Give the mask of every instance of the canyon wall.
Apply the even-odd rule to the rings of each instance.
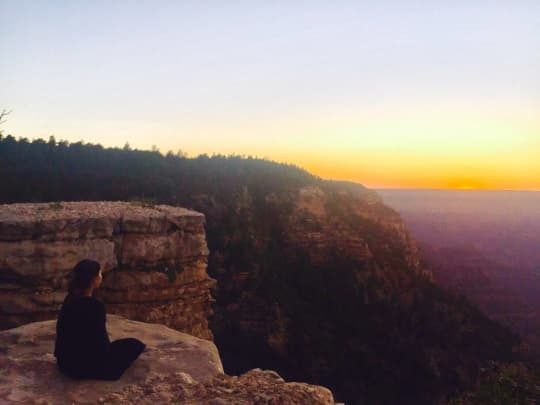
[[[135,320],[162,324],[204,339],[213,339],[207,320],[211,314],[211,290],[216,282],[206,274],[208,251],[205,235],[203,214],[182,208],[162,205],[148,206],[133,202],[63,202],[0,205],[0,329],[11,328],[30,322],[55,318],[66,295],[71,270],[78,261],[87,258],[100,261],[104,278],[101,286],[94,295],[105,303],[107,311]]]

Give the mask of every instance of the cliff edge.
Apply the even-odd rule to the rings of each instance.
[[[76,380],[66,377],[59,372],[53,355],[56,320],[37,322],[0,332],[0,402],[14,404],[38,404],[42,405],[66,403],[89,404],[153,404],[162,403],[224,405],[231,404],[334,404],[331,392],[326,388],[299,383],[287,383],[273,371],[252,370],[238,377],[224,375],[218,352],[213,343],[173,330],[161,325],[133,321],[112,314],[108,319],[108,329],[111,340],[127,337],[136,337],[145,342],[147,348],[118,381]]]

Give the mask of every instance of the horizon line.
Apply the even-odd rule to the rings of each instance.
[[[540,192],[540,189],[497,189],[479,188],[475,189],[473,188],[469,189],[449,188],[419,188],[397,187],[367,187],[373,190],[403,191],[447,191],[470,192],[531,192]]]

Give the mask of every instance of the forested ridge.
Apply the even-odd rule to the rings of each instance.
[[[4,136],[0,137],[0,203],[78,200],[124,200],[142,204],[173,204],[195,209],[204,213],[210,254],[208,271],[218,282],[213,330],[227,372],[236,372],[255,367],[272,367],[285,377],[329,386],[338,399],[351,403],[434,403],[473,386],[480,369],[488,360],[507,361],[512,359],[512,349],[520,340],[508,329],[488,319],[471,304],[442,290],[405,260],[405,243],[384,226],[385,218],[396,219],[397,215],[378,200],[375,194],[361,186],[323,180],[297,167],[249,157],[231,156],[200,156],[192,159],[178,154],[103,147],[99,145],[39,140],[31,141]],[[323,256],[315,258],[298,235],[330,233],[335,227],[345,239],[364,244],[372,256],[359,259],[348,246],[331,246]],[[299,189],[320,190],[324,213],[318,218],[298,209]],[[354,211],[355,207],[367,211],[369,215]]]
[[[39,139],[29,142],[24,139],[17,140],[11,136],[0,137],[0,156],[3,182],[0,196],[1,202],[31,201],[94,200],[106,198],[115,200],[146,199],[172,204],[189,203],[189,194],[215,192],[229,194],[237,192],[238,182],[250,184],[255,194],[266,189],[280,191],[293,190],[302,184],[318,181],[316,177],[292,165],[280,165],[260,159],[218,155],[211,156],[201,155],[192,159],[170,152],[165,157],[157,151],[144,151],[125,148],[106,148],[95,144],[58,142],[52,137],[47,141]]]

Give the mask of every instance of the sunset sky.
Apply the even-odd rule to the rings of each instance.
[[[380,0],[376,2],[348,1],[0,1],[0,109],[12,110],[1,130],[16,137],[65,139],[121,147],[127,142],[134,148],[149,149],[155,144],[162,152],[182,150],[193,156],[204,153],[253,155],[298,165],[321,177],[356,181],[370,187],[510,189],[540,189],[540,1],[503,0],[435,1]]]

